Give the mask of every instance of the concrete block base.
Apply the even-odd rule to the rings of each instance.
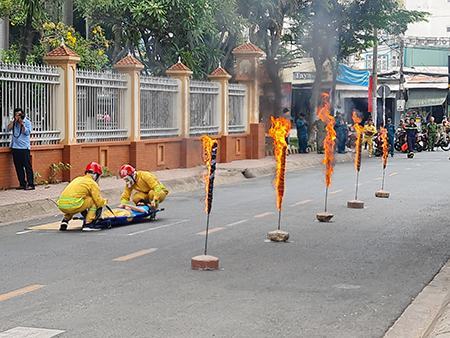
[[[193,257],[192,256],[191,263],[191,268],[194,270],[218,270],[219,268],[219,259],[216,257],[208,255],[201,255]]]
[[[375,193],[375,196],[378,198],[388,198],[390,197],[390,193],[386,191],[380,190]]]
[[[364,207],[364,202],[362,201],[357,200],[347,201],[347,207],[353,209],[363,209]]]
[[[267,237],[270,241],[275,242],[286,242],[289,238],[289,233],[281,230],[276,230],[267,233]]]
[[[319,222],[330,222],[331,220],[334,216],[335,215],[327,212],[322,212],[324,213],[318,213],[317,212],[316,217]]]

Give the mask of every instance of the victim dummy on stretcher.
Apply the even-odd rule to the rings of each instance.
[[[157,214],[165,209],[155,209],[148,205],[137,206],[131,205],[127,205],[119,208],[102,208],[101,213],[94,221],[95,227],[102,229],[109,229],[113,227],[116,227],[151,221],[155,221]],[[84,217],[74,217],[74,219],[84,220]]]

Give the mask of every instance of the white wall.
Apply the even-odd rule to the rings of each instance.
[[[450,27],[450,0],[404,0],[406,8],[412,10],[418,10],[428,12],[431,14],[428,18],[428,22],[423,22],[410,25],[408,30],[405,35],[407,36],[428,37],[450,37],[450,32],[447,32],[447,27]]]

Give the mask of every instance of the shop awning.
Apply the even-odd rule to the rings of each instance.
[[[408,100],[406,103],[406,108],[414,108],[434,106],[438,106],[444,104],[447,98],[448,90],[430,89],[410,89],[408,92]]]

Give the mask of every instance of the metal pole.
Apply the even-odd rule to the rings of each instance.
[[[377,87],[378,79],[377,75],[378,55],[378,33],[376,28],[374,31],[374,40],[375,38],[373,49],[373,55],[372,76],[373,85],[372,88],[372,116],[374,123],[375,126],[378,127],[377,104]]]
[[[278,230],[280,230],[281,220],[281,207],[279,211],[278,224]]]
[[[384,167],[383,171],[382,184],[382,190],[384,190],[385,178],[385,174],[386,170]]]
[[[358,200],[358,196],[359,184],[359,171],[357,171],[356,182],[355,196],[355,200]]]
[[[385,85],[382,86],[383,90],[383,108],[382,106],[383,110],[383,128],[386,124],[386,94],[385,89],[386,89]]]
[[[328,191],[329,189],[327,185],[326,189],[325,200],[325,212],[327,212],[327,207],[328,195]]]
[[[208,212],[207,217],[207,224],[206,229],[205,244],[204,255],[207,255],[207,247],[208,241],[209,225],[210,215]]]

